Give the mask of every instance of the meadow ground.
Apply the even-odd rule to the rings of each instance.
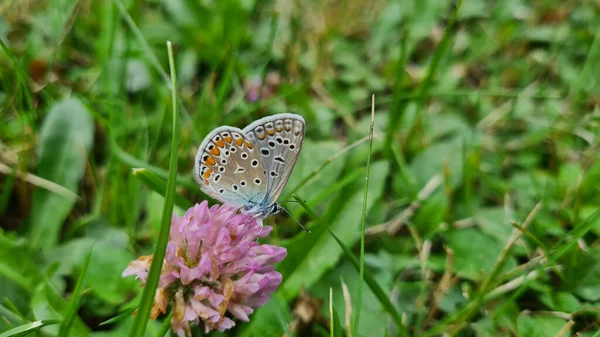
[[[174,206],[178,215],[191,205],[207,199],[192,178],[196,150],[206,134],[219,125],[244,126],[261,117],[288,111],[302,115],[306,121],[306,137],[300,158],[280,200],[301,202],[283,204],[295,218],[313,231],[308,235],[284,213],[265,220],[275,230],[260,242],[286,247],[288,256],[276,265],[284,280],[269,302],[231,329],[210,336],[504,336],[537,337],[600,336],[600,163],[598,159],[600,116],[600,2],[590,0],[338,1],[186,1],[4,0],[0,6],[0,336],[159,336],[168,335],[170,315],[147,321],[131,314],[140,302],[150,310],[139,281],[120,276],[130,261],[164,247],[163,212]],[[172,41],[179,123],[173,123],[172,83],[167,41]],[[372,95],[375,95],[373,139],[369,141]],[[193,328],[193,336],[203,336],[203,328]]]

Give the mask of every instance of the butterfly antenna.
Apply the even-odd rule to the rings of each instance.
[[[295,222],[305,231],[308,233],[310,233],[312,232],[295,219],[289,211],[283,207],[280,208]]]

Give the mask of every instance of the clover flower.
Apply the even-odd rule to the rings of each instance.
[[[273,229],[268,226],[262,227],[262,220],[246,214],[238,214],[235,208],[216,205],[209,208],[206,201],[189,209],[183,217],[173,216],[169,240],[151,315],[153,319],[166,311],[170,303],[173,311],[172,328],[180,336],[191,335],[189,324],[203,323],[206,332],[213,330],[225,331],[235,325],[233,318],[249,322],[249,315],[258,307],[266,303],[282,281],[282,275],[275,271],[274,264],[282,260],[287,254],[286,248],[257,243],[258,238],[266,236]],[[134,275],[145,284],[153,256],[143,256],[129,264],[123,273],[123,277]]]

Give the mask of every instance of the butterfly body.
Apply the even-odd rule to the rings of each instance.
[[[195,161],[195,176],[203,191],[210,196],[226,204],[239,208],[242,212],[263,218],[271,214],[278,214],[282,209],[276,202],[292,172],[301,149],[305,130],[305,122],[301,116],[293,114],[279,114],[259,119],[243,129],[227,126],[218,127],[206,136],[199,148]]]

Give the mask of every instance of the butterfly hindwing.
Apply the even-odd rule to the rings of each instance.
[[[275,203],[285,186],[293,170],[302,147],[305,131],[305,124],[304,120],[301,116],[294,114],[280,114],[272,116],[265,117],[254,122],[242,130],[246,136],[256,147],[259,158],[260,157],[264,171],[263,173],[267,180],[266,193],[267,199],[264,204],[269,205]]]
[[[268,183],[263,171],[262,163],[258,149],[251,140],[246,137],[243,131],[238,128],[227,126],[217,128],[207,135],[198,150],[195,161],[195,175],[203,191],[210,196],[225,203],[238,207],[259,203],[265,199]]]

